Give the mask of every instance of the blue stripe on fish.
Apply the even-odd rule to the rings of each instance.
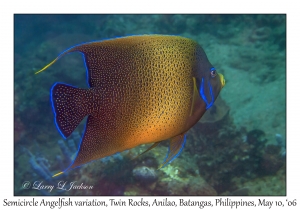
[[[213,105],[214,101],[214,97],[212,87],[209,81],[208,82],[211,99],[211,101],[209,104],[208,101],[205,95],[204,90],[204,78],[202,78],[201,86],[200,91],[199,91],[202,98],[206,105],[206,109],[210,108]]]
[[[214,102],[214,97],[212,87],[209,81],[208,83],[210,90],[211,101],[210,104],[207,105],[206,109],[210,108],[213,104]]]

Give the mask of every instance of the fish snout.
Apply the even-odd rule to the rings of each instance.
[[[221,88],[223,88],[225,85],[225,79],[223,75],[219,73],[220,80],[221,84]]]

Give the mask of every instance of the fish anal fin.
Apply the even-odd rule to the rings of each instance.
[[[65,173],[63,172],[59,172],[55,174],[51,177],[53,178],[61,175]]]
[[[91,115],[88,115],[83,136],[81,140],[80,145],[74,160],[66,170],[73,169],[95,160],[112,155],[118,152],[123,151],[129,149],[119,145],[118,138],[110,137],[105,133],[105,128],[107,128],[107,124],[101,120]]]
[[[179,156],[179,155],[182,151],[186,141],[186,134],[181,134],[171,138],[169,141],[170,142],[169,149],[168,153],[164,161],[159,167],[158,169],[162,168],[163,167],[172,162],[175,158]]]
[[[155,142],[155,143],[148,148],[148,149],[143,152],[139,154],[135,157],[131,160],[134,160],[136,159],[145,153],[149,151],[159,145],[160,142]]]

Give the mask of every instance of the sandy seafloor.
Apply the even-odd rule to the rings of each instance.
[[[15,15],[14,38],[14,104],[15,138],[14,149],[14,195],[236,195],[286,195],[286,165],[285,160],[286,112],[286,15]],[[196,40],[204,49],[213,66],[226,77],[226,85],[220,95],[230,109],[225,127],[230,127],[235,136],[226,135],[227,143],[222,142],[222,135],[208,134],[202,133],[201,135],[210,137],[196,137],[188,134],[187,144],[181,155],[168,166],[158,171],[153,169],[164,160],[167,150],[167,143],[162,144],[136,160],[129,160],[149,146],[144,145],[104,160],[100,160],[71,171],[61,179],[75,181],[95,186],[93,190],[71,191],[22,189],[22,183],[26,180],[32,182],[43,179],[45,183],[57,184],[58,179],[49,179],[50,175],[67,166],[71,157],[65,157],[57,142],[61,137],[55,127],[49,97],[49,92],[52,85],[58,81],[86,88],[85,70],[81,56],[77,54],[67,55],[40,75],[32,75],[38,70],[55,58],[60,52],[76,44],[89,41],[137,34],[163,34],[180,35]],[[245,136],[252,130],[263,132],[264,144],[257,137],[254,148]],[[205,164],[206,159],[212,160],[211,156],[221,156],[220,160]],[[213,145],[206,150],[205,157],[201,155],[202,150],[210,141]],[[219,141],[227,148],[218,147],[214,141]],[[280,137],[281,143],[276,142],[275,134]],[[79,125],[78,131],[82,132],[84,124]],[[271,149],[267,150],[267,145],[276,145]],[[134,174],[134,169],[139,169],[139,175]],[[200,152],[191,148],[196,145]],[[238,149],[247,147],[244,152]],[[149,174],[143,170],[146,166]],[[215,133],[220,132],[216,126]],[[240,166],[246,164],[248,169]],[[241,159],[247,156],[247,160]],[[225,186],[226,182],[231,184]]]

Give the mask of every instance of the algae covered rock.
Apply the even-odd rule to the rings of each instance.
[[[157,178],[157,174],[156,169],[155,169],[151,167],[143,166],[139,166],[135,168],[134,168],[132,172],[136,180],[141,182],[148,183],[154,182]]]

